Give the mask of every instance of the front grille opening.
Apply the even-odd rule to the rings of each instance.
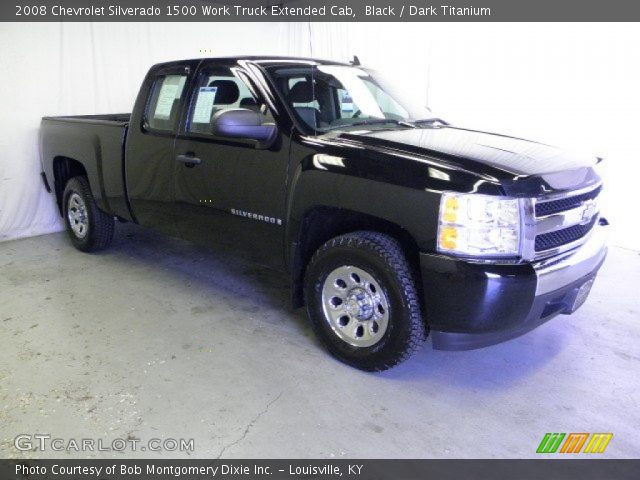
[[[594,226],[598,218],[597,214],[589,223],[582,225],[576,225],[563,229],[538,235],[535,239],[535,251],[538,252],[547,250],[571,243],[578,240],[586,235]]]
[[[601,186],[600,186],[593,190],[582,194],[550,201],[537,203],[535,206],[535,213],[536,217],[541,217],[557,213],[579,207],[584,201],[595,199],[599,194],[602,188]]]

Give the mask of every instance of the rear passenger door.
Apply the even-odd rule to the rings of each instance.
[[[191,93],[190,107],[184,111],[181,130],[175,144],[174,156],[176,212],[181,212],[178,227],[184,238],[211,245],[225,245],[260,263],[278,268],[283,266],[283,254],[285,206],[285,184],[288,159],[288,143],[279,141],[269,149],[255,149],[255,142],[244,142],[240,139],[224,138],[213,134],[211,119],[220,110],[243,108],[261,112],[264,123],[274,122],[263,103],[260,93],[244,71],[233,62],[217,61],[205,62],[201,66]]]
[[[125,158],[126,184],[133,214],[137,222],[146,226],[156,228],[170,234],[176,235],[174,215],[174,159],[173,150],[182,108],[188,95],[188,87],[200,61],[187,61],[182,63],[156,67],[149,72],[142,86],[136,103],[127,138]]]

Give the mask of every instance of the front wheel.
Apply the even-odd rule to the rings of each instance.
[[[100,210],[94,201],[87,178],[78,176],[70,179],[67,183],[63,195],[63,213],[68,233],[74,246],[81,251],[90,252],[106,248],[112,241],[114,229],[114,221],[113,217]]]
[[[427,331],[422,315],[412,271],[399,243],[391,237],[377,232],[361,231],[340,236],[330,240],[317,250],[309,264],[305,277],[305,297],[308,314],[315,332],[330,352],[337,358],[347,364],[366,371],[384,371],[408,359],[426,339]]]

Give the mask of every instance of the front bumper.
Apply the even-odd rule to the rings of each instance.
[[[425,254],[420,255],[426,317],[430,326],[434,348],[442,350],[467,350],[496,344],[524,334],[559,314],[571,314],[581,303],[590,286],[586,284],[594,279],[607,254],[602,227],[596,226],[585,244],[573,251],[535,263],[515,264],[500,264],[476,263],[439,255]]]

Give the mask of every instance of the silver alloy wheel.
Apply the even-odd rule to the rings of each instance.
[[[86,205],[84,201],[80,195],[74,192],[69,197],[67,208],[67,217],[72,230],[77,238],[82,239],[87,235],[88,229],[88,221]]]
[[[325,280],[322,289],[322,302],[325,319],[339,338],[353,346],[360,347],[368,347],[376,344],[384,335],[388,327],[389,313],[389,302],[379,283],[365,270],[352,266],[341,266],[330,273]]]

